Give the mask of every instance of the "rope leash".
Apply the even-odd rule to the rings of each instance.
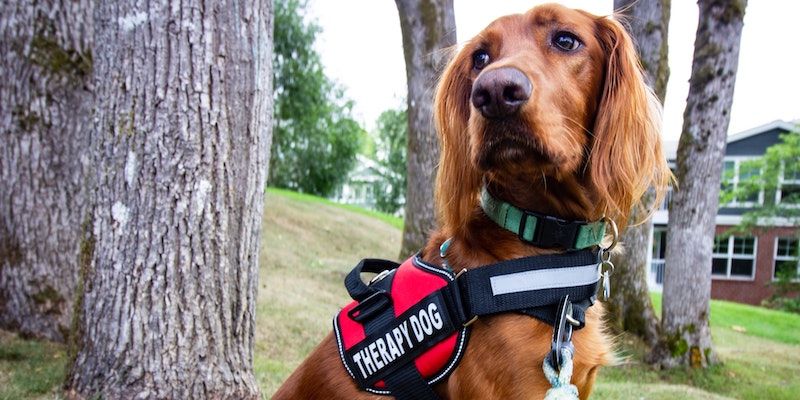
[[[567,348],[561,348],[561,357],[562,361],[558,372],[553,368],[550,361],[551,356],[548,354],[543,363],[543,368],[545,376],[552,386],[547,392],[545,396],[545,400],[578,400],[578,388],[570,383],[573,370],[573,365],[572,352]]]

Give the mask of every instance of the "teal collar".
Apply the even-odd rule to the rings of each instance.
[[[484,185],[481,196],[481,206],[488,217],[503,228],[516,234],[522,241],[538,247],[551,248],[562,248],[568,250],[576,250],[599,245],[605,234],[605,224],[603,220],[594,222],[578,221],[569,221],[521,209],[501,200],[494,198]]]

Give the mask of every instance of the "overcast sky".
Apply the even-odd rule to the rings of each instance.
[[[309,14],[323,29],[317,43],[327,74],[345,87],[347,95],[355,101],[355,116],[366,128],[371,129],[377,116],[384,110],[403,105],[406,91],[405,69],[399,23],[396,6],[392,0],[311,0]],[[747,8],[729,133],[735,133],[779,119],[791,121],[800,118],[800,46],[797,42],[800,37],[800,0],[749,0]],[[697,23],[697,6],[694,0],[673,0],[669,36],[669,60],[671,72],[665,105],[664,138],[676,141],[680,134],[691,68],[694,39]],[[523,12],[535,5],[547,1],[515,0],[492,1],[478,0],[455,0],[457,36],[460,43],[475,35],[490,22],[501,15]],[[564,0],[559,3],[602,15],[611,14],[613,0]]]

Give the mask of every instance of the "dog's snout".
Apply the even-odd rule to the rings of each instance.
[[[479,110],[485,118],[502,118],[514,114],[530,98],[532,87],[530,80],[518,69],[511,67],[504,67],[486,71],[480,75],[473,85],[471,100],[475,108]]]

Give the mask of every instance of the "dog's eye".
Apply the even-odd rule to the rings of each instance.
[[[553,37],[552,44],[561,50],[566,51],[573,51],[578,49],[581,45],[580,41],[574,34],[567,32],[557,32]]]
[[[484,50],[477,50],[472,56],[473,64],[473,68],[477,70],[481,70],[487,65],[489,64],[490,60],[489,54]]]

